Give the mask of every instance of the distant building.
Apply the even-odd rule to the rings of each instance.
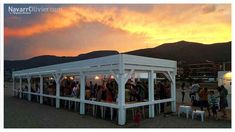
[[[202,78],[202,77],[209,78],[215,78],[217,77],[217,73],[220,68],[220,65],[216,63],[212,62],[207,62],[205,63],[190,64],[188,65],[189,69],[189,74],[191,77],[195,77]]]
[[[223,63],[215,62],[208,61],[206,62],[201,63],[187,64],[183,64],[179,63],[177,66],[177,77],[180,78],[184,78],[201,79],[207,79],[216,80],[218,72],[219,71],[231,71],[231,62],[221,62]]]

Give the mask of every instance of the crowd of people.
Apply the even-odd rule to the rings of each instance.
[[[210,117],[212,111],[213,116],[216,120],[218,119],[217,114],[218,110],[222,112],[223,113],[222,117],[225,118],[227,117],[226,108],[228,105],[227,97],[228,93],[227,89],[222,85],[221,86],[216,88],[216,90],[208,90],[208,88],[204,87],[200,87],[200,85],[198,83],[194,82],[189,85],[189,87],[190,93],[189,91],[189,96],[191,100],[192,106],[200,107],[200,108],[202,111],[205,107],[207,110]],[[183,105],[185,100],[186,87],[184,81],[181,85],[182,101]],[[219,94],[216,94],[217,93]]]
[[[102,80],[101,84],[96,83],[98,82],[87,81],[87,82],[85,85],[85,99],[90,100],[92,99],[93,100],[107,102],[115,102],[117,97],[117,90],[118,90],[116,81],[112,79],[106,79]],[[70,80],[63,80],[61,84],[61,96],[77,97],[78,99],[80,96],[80,84],[78,81]]]
[[[206,107],[210,117],[212,112],[214,117],[217,118],[217,114],[218,108],[223,113],[223,117],[227,116],[225,108],[228,107],[227,97],[228,93],[227,89],[223,85],[217,88],[217,92],[212,90],[209,91],[206,87],[202,88],[198,83],[194,82],[189,84],[189,88],[190,90],[189,95],[191,102],[193,106],[198,106],[202,110]],[[99,83],[87,80],[85,86],[85,99],[90,100],[106,102],[118,102],[118,85],[115,79],[108,79],[103,79]],[[141,80],[134,79],[129,79],[125,85],[125,102],[143,102],[148,100],[148,81],[143,79]],[[60,96],[70,97],[74,97],[79,98],[80,96],[80,85],[79,81],[69,79],[65,79],[61,81],[60,90]],[[154,99],[157,100],[170,98],[171,96],[170,82],[166,80],[161,80],[163,81],[158,81],[154,83]],[[52,80],[48,80],[44,82],[43,90],[43,94],[55,95],[56,91],[56,82]],[[181,98],[182,103],[186,102],[185,101],[185,97],[187,89],[185,82],[184,81],[181,85],[182,100]],[[40,88],[38,84],[34,85],[31,85],[31,92],[40,93]],[[161,103],[161,111],[164,112],[165,103]],[[37,96],[32,95],[32,100],[39,100]],[[24,88],[23,86],[23,91],[28,91],[28,87],[26,84]],[[23,98],[27,98],[27,94],[23,94]],[[53,98],[50,102],[54,103]],[[215,94],[219,92],[219,95]]]
[[[118,94],[118,86],[117,82],[113,79],[107,78],[109,79],[104,79],[98,82],[96,81],[87,80],[85,86],[85,99],[88,100],[93,100],[105,102],[117,102]],[[148,100],[148,81],[146,80],[129,79],[125,85],[125,101],[128,102],[143,102]],[[61,81],[60,90],[60,94],[61,96],[70,97],[74,97],[79,98],[80,96],[80,85],[79,81],[69,79],[65,79]],[[170,98],[171,94],[170,89],[170,85],[169,81],[164,80],[156,83],[155,82],[154,89],[154,97],[156,100]],[[56,84],[55,81],[49,81],[45,83],[43,91],[44,94],[55,95],[56,88]]]
[[[106,79],[102,80],[100,84],[99,84],[96,82],[89,81],[85,86],[85,99],[89,100],[90,99],[98,101],[107,102],[117,102],[118,94],[118,86],[117,82],[113,79]],[[125,95],[126,97],[126,101],[142,101],[145,99],[147,99],[147,95],[146,97],[148,91],[147,88],[146,83],[140,82],[142,81],[137,81],[136,83],[130,80],[129,79],[125,86],[125,91],[126,91]],[[79,82],[72,81],[66,80],[64,84],[61,89],[63,94],[61,95],[64,96],[74,96],[79,97],[80,91],[80,86]]]
[[[117,82],[113,79],[107,78],[109,79],[104,79],[97,82],[98,81],[87,80],[85,86],[85,99],[88,100],[92,100],[106,102],[117,102],[118,100],[118,86]],[[129,79],[125,85],[125,101],[128,102],[143,102],[148,100],[148,81],[145,79]],[[79,98],[80,96],[80,82],[73,79],[66,78],[68,79],[65,79],[61,80],[60,85],[60,96],[69,97],[74,97]],[[170,84],[169,81],[163,80],[164,81],[159,81],[155,83],[154,84],[154,96],[155,100],[170,98],[171,96]],[[43,94],[52,95],[56,95],[56,82],[52,79],[44,79],[43,88]],[[35,85],[31,85],[31,92],[41,93],[40,92],[40,88],[38,83],[33,84]],[[28,91],[28,84],[24,86],[23,91]]]

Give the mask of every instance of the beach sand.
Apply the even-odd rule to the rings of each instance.
[[[100,117],[92,117],[90,113],[90,115],[80,115],[78,111],[74,112],[73,110],[63,109],[57,109],[54,107],[47,105],[42,105],[38,103],[20,99],[11,96],[12,89],[11,87],[11,83],[5,83],[4,94],[4,127],[7,128],[112,128],[129,127],[134,128],[132,127],[149,128],[231,128],[231,110],[227,110],[229,114],[227,119],[214,120],[212,117],[208,117],[207,112],[206,115],[205,122],[202,122],[198,119],[192,120],[191,117],[187,120],[185,116],[178,117],[176,113],[165,116],[164,114],[157,115],[152,119],[142,119],[140,125],[136,126],[132,120],[128,117],[126,125],[120,127],[115,120],[113,121],[107,118],[102,120]],[[180,105],[181,99],[181,93],[179,89],[177,89],[177,106]],[[186,92],[186,104],[189,104],[190,102],[188,95],[188,92]],[[148,110],[146,110],[146,118],[148,115]],[[219,112],[219,117],[221,116],[221,112]]]

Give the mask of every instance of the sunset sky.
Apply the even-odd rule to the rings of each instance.
[[[28,7],[31,5],[10,5],[4,4],[4,58],[12,60],[21,59],[27,59],[35,56],[44,55],[71,56],[76,56],[80,54],[98,50],[115,50],[122,52],[145,48],[155,47],[163,43],[174,42],[183,40],[188,41],[206,43],[206,44],[231,41],[231,4],[167,4],[135,5],[61,5],[33,5],[39,7],[59,8],[62,9],[55,12],[38,12],[27,15],[14,15],[9,13],[8,8],[9,6],[18,7]]]

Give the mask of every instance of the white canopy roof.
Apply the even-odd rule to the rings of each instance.
[[[102,71],[106,71],[104,70],[111,71],[109,70],[116,71],[120,71],[121,69],[125,70],[129,70],[133,69],[138,70],[147,70],[164,71],[168,71],[176,73],[177,68],[177,64],[176,61],[146,57],[132,55],[122,54],[117,54],[119,55],[114,55],[103,57],[97,58],[78,61],[65,63],[46,66],[29,69],[22,70],[13,72],[13,76],[17,76],[38,75],[43,75],[57,73],[62,73],[85,72]]]

